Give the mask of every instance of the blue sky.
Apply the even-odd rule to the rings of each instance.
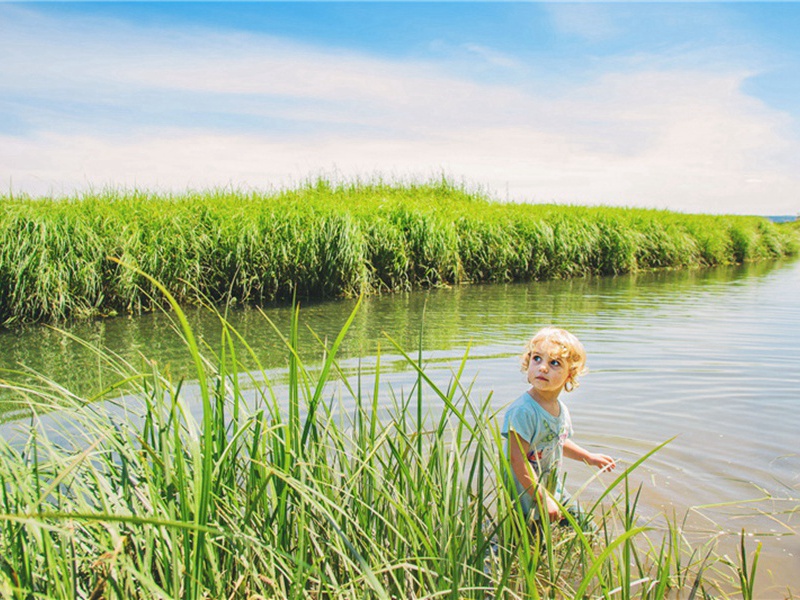
[[[113,187],[177,192],[215,187],[268,190],[294,185],[311,177],[418,180],[444,175],[503,200],[654,207],[696,212],[778,215],[800,211],[800,3],[645,3],[412,2],[52,3],[0,3],[0,191],[35,195],[62,195]]]

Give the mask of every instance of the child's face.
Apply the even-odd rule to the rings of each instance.
[[[560,347],[545,342],[536,344],[531,352],[527,375],[527,379],[534,389],[545,392],[560,392],[570,377],[569,363],[559,355]]]

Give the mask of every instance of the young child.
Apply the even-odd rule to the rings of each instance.
[[[563,490],[561,468],[562,456],[590,464],[604,470],[612,470],[615,466],[615,459],[603,454],[590,453],[569,439],[572,435],[572,425],[568,410],[559,397],[563,390],[569,392],[578,386],[577,377],[585,372],[586,353],[580,341],[568,331],[551,326],[540,330],[528,343],[522,358],[522,370],[526,372],[531,387],[516,400],[507,410],[501,432],[505,439],[505,451],[511,467],[515,487],[524,516],[539,520],[539,501],[551,522],[559,522],[565,519],[553,498],[565,506],[570,499]],[[578,512],[571,508],[570,513],[578,517]]]

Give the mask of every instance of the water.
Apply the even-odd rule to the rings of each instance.
[[[697,541],[719,536],[719,549],[735,559],[740,529],[747,529],[749,550],[760,540],[764,545],[758,582],[759,598],[783,597],[800,589],[800,443],[800,261],[720,269],[524,284],[470,286],[365,299],[339,355],[346,369],[373,362],[380,343],[382,370],[395,386],[411,385],[414,377],[388,338],[415,355],[424,311],[424,349],[430,375],[444,383],[469,347],[466,380],[474,380],[473,396],[480,400],[490,395],[497,414],[526,388],[517,358],[526,339],[542,325],[556,324],[574,331],[587,346],[589,373],[575,392],[565,397],[571,409],[578,444],[616,456],[623,468],[666,439],[675,438],[635,472],[634,485],[642,484],[641,515],[656,517],[661,511],[687,518],[688,529]],[[37,371],[80,393],[89,395],[115,379],[91,351],[54,329],[35,327],[0,334],[0,367]],[[137,366],[153,359],[176,377],[191,377],[191,364],[168,316],[159,314],[71,325],[68,332],[116,352]],[[287,332],[290,315],[289,307],[271,307],[263,311],[239,310],[228,315],[273,378],[279,381],[286,365],[286,353],[264,314]],[[354,300],[309,304],[301,308],[301,347],[309,364],[319,363],[315,335],[331,342],[353,308]],[[210,347],[218,348],[219,326],[207,310],[188,311],[195,330]],[[567,486],[575,490],[590,476],[590,469],[571,462]],[[0,395],[0,415],[8,422],[23,409]]]

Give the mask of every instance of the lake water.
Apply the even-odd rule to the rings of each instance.
[[[575,392],[567,396],[578,444],[616,456],[625,467],[663,441],[676,438],[635,472],[635,485],[642,484],[641,511],[645,517],[664,511],[683,517],[696,540],[719,536],[719,549],[735,558],[739,532],[745,527],[751,551],[760,540],[764,545],[758,582],[760,598],[779,598],[800,592],[800,374],[800,261],[739,267],[523,284],[468,286],[365,299],[340,354],[345,367],[371,363],[381,342],[383,369],[397,386],[414,380],[411,372],[388,342],[384,333],[415,354],[424,311],[424,354],[431,376],[445,381],[468,347],[470,357],[465,378],[473,382],[473,395],[482,400],[490,394],[498,414],[527,387],[517,359],[527,338],[541,326],[554,323],[574,331],[587,347],[589,373]],[[0,333],[0,368],[25,367],[45,375],[78,392],[88,394],[113,380],[91,353],[59,332],[42,326]],[[158,314],[74,324],[68,331],[95,344],[113,350],[136,364],[151,358],[178,377],[191,374],[186,352],[166,315]],[[230,321],[244,335],[270,373],[279,381],[287,354],[259,310],[232,311]],[[301,309],[301,345],[313,364],[314,332],[332,340],[355,304],[349,300],[304,305]],[[196,332],[212,347],[217,347],[219,326],[206,310],[188,311]],[[591,473],[584,466],[570,463],[568,486],[576,489]],[[263,311],[286,332],[290,313],[287,307],[272,307]],[[0,417],[10,421],[19,409],[0,395]]]

